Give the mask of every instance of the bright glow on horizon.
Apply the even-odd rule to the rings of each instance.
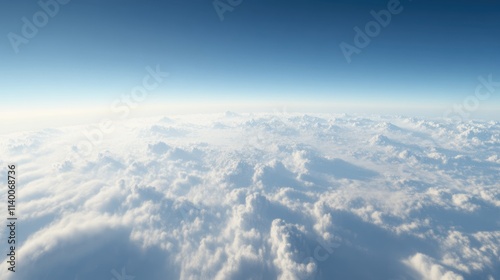
[[[279,114],[302,113],[341,113],[365,115],[398,115],[422,117],[442,118],[446,110],[450,108],[453,104],[414,104],[380,103],[381,104],[354,102],[284,102],[280,100],[269,100],[265,102],[251,101],[243,102],[228,102],[224,103],[216,102],[164,102],[151,104],[151,102],[138,103],[135,108],[128,107],[124,104],[120,104],[122,110],[113,109],[111,105],[105,106],[78,106],[70,107],[58,106],[25,110],[13,109],[2,110],[0,114],[0,122],[4,128],[3,133],[16,131],[38,129],[87,123],[97,123],[105,119],[116,121],[121,121],[132,118],[192,114],[216,114],[228,111],[247,114],[256,113],[274,113]],[[500,116],[498,106],[491,104],[486,104],[475,112],[470,119],[485,119],[500,120]],[[128,110],[126,116],[124,108]]]

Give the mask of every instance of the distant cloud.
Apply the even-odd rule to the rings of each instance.
[[[23,228],[19,232],[19,268],[15,275],[0,269],[0,279],[112,279],[123,273],[135,279],[349,279],[483,279],[500,277],[500,225],[498,218],[500,203],[499,179],[500,163],[495,156],[500,153],[500,125],[497,121],[455,124],[416,118],[386,117],[382,120],[341,115],[248,115],[229,112],[223,115],[185,116],[133,120],[117,126],[89,156],[71,157],[79,152],[72,148],[81,127],[70,127],[5,135],[0,141],[0,152],[5,159],[18,162],[22,195],[18,206]]]

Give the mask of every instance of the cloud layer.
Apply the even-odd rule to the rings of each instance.
[[[138,279],[483,279],[500,277],[500,157],[500,122],[458,123],[403,117],[366,117],[343,115],[243,115],[227,113],[218,115],[197,115],[128,120],[115,124],[113,133],[100,134],[93,125],[50,129],[5,135],[0,142],[1,165],[4,169],[8,162],[17,162],[19,171],[19,263],[15,274],[0,270],[0,279],[118,279],[132,276]],[[95,144],[81,138],[83,130]]]

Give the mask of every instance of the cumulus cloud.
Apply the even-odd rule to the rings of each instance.
[[[435,263],[432,258],[420,253],[418,253],[406,260],[406,263],[416,271],[418,272],[422,279],[429,280],[461,280],[465,279],[461,276],[451,271],[447,271],[444,267],[440,265]]]
[[[496,122],[471,122],[458,124],[417,118],[287,114],[274,115],[226,113],[200,116],[173,116],[116,122],[114,133],[104,134],[101,140],[91,142],[80,133],[94,126],[64,127],[4,135],[0,142],[3,169],[8,162],[17,162],[19,173],[19,202],[18,265],[16,275],[0,269],[0,279],[117,279],[121,273],[140,279],[481,279],[500,278],[500,189],[498,184],[500,171],[500,124]]]

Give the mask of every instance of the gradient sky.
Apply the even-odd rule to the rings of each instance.
[[[0,1],[0,33],[4,35],[0,41],[0,80],[3,107],[52,105],[71,106],[78,104],[107,104],[140,83],[146,73],[145,67],[159,65],[171,75],[155,92],[155,102],[191,101],[230,102],[272,100],[321,102],[338,101],[404,104],[447,104],[460,103],[475,90],[479,76],[493,75],[493,80],[500,81],[500,3],[496,1],[445,1],[401,0],[403,11],[393,16],[390,24],[384,28],[360,54],[353,55],[351,64],[347,63],[339,47],[340,42],[353,43],[355,25],[362,28],[373,19],[369,11],[386,9],[388,1],[333,1],[305,0],[267,1],[245,0],[231,12],[224,13],[224,21],[220,20],[211,1],[191,0],[140,1],[124,0],[73,0],[61,7],[59,12],[28,43],[19,46],[19,53],[15,53],[8,39],[9,31],[21,35],[22,17],[32,18],[41,9],[36,1]],[[486,102],[488,106],[500,104],[500,89]]]

